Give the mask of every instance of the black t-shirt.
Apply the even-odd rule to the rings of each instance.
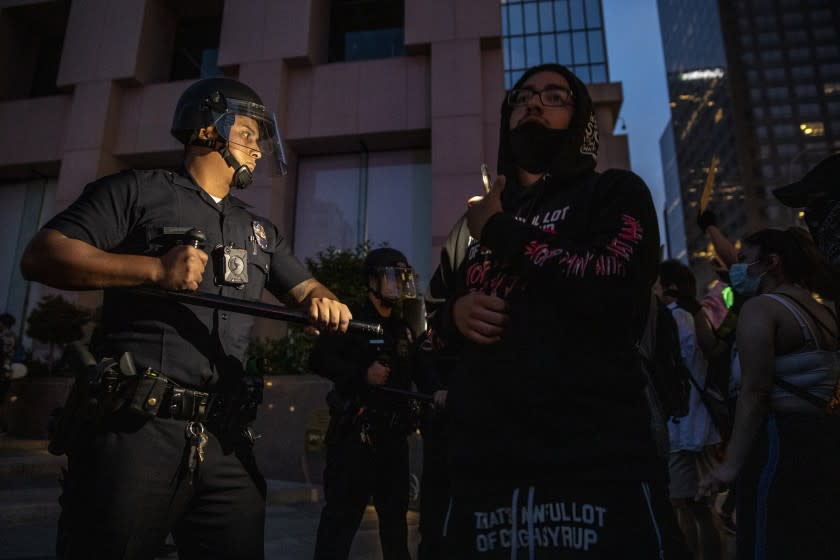
[[[258,300],[264,287],[278,297],[312,276],[291,253],[287,242],[271,222],[250,212],[246,203],[230,195],[217,203],[183,171],[150,170],[146,171],[130,170],[106,177],[87,185],[83,193],[72,205],[48,222],[45,226],[109,252],[160,256],[169,248],[156,242],[163,228],[199,228],[208,237],[203,249],[209,254],[220,245],[246,249],[248,282],[243,288],[216,284],[215,258],[210,258],[198,291],[239,299]],[[215,384],[221,375],[240,374],[254,319],[250,316],[207,308],[166,302],[116,289],[106,289],[103,308],[103,325],[106,355],[117,357],[129,350],[140,368],[151,367],[183,385],[206,388]]]

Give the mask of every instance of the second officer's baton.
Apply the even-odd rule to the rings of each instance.
[[[146,296],[173,302],[194,305],[239,313],[276,320],[308,325],[312,323],[307,312],[276,305],[272,305],[257,301],[236,299],[214,294],[199,292],[185,292],[147,288],[131,288],[126,291],[142,296]],[[384,332],[380,324],[351,320],[349,324],[349,329],[355,330],[374,335],[383,335]]]
[[[395,388],[382,386],[376,386],[377,389],[387,394],[414,400],[425,402],[433,403],[434,399],[433,395]]]

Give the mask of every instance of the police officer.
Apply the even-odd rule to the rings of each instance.
[[[320,519],[315,554],[315,560],[346,559],[365,510],[372,495],[379,521],[380,539],[384,560],[408,560],[406,517],[409,491],[409,462],[407,436],[414,427],[409,401],[388,393],[388,389],[408,390],[411,386],[413,363],[412,336],[407,324],[394,313],[394,307],[402,297],[415,297],[414,273],[403,253],[391,248],[380,248],[370,252],[365,261],[365,277],[368,287],[368,298],[360,308],[353,310],[354,318],[382,323],[385,336],[372,338],[350,334],[344,337],[326,336],[318,340],[311,357],[312,371],[334,381],[334,389],[327,397],[331,415],[327,436],[327,461],[324,477],[326,503]]]
[[[288,303],[308,309],[314,328],[325,332],[346,331],[351,313],[292,256],[287,242],[273,223],[257,215],[230,191],[247,187],[257,164],[270,159],[282,173],[285,163],[275,118],[252,89],[232,79],[214,78],[197,81],[184,92],[177,103],[171,133],[185,145],[183,167],[177,170],[126,171],[92,182],[71,206],[52,219],[31,241],[21,262],[24,277],[61,289],[105,289],[102,320],[107,356],[117,359],[129,352],[134,361],[121,361],[111,406],[69,450],[58,537],[58,558],[153,558],[171,531],[181,558],[263,559],[265,483],[257,469],[251,448],[255,433],[248,427],[261,396],[260,380],[247,377],[242,364],[254,318],[240,314],[170,303],[122,289],[142,285],[174,290],[190,290],[249,300],[258,300],[264,287]],[[192,229],[204,232],[203,250],[190,243],[174,244],[178,237],[199,238]]]

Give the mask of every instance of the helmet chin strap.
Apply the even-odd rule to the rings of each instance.
[[[250,185],[253,179],[253,175],[250,169],[246,166],[239,163],[230,151],[228,147],[228,143],[224,143],[219,151],[220,154],[226,163],[235,171],[231,183],[231,188],[243,189]]]
[[[372,294],[381,302],[383,306],[388,307],[393,307],[400,299],[389,299],[384,297],[379,290],[369,287],[368,291]]]

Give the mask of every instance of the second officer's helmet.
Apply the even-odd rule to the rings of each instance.
[[[197,133],[200,129],[213,125],[225,142],[236,143],[236,139],[231,138],[231,131],[237,115],[248,117],[254,120],[259,128],[257,143],[262,157],[269,158],[276,164],[275,170],[285,175],[287,170],[287,165],[275,113],[267,109],[260,98],[253,89],[236,80],[228,78],[208,78],[197,81],[187,88],[180,97],[175,109],[171,130],[172,135],[182,143],[188,145],[198,143]]]
[[[366,281],[371,292],[383,301],[393,303],[401,299],[416,298],[416,275],[404,254],[397,250],[389,247],[383,247],[369,251],[364,264]],[[374,280],[373,287],[370,287],[370,279]]]

